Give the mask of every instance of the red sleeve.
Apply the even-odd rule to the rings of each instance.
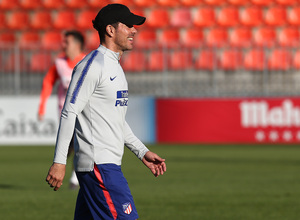
[[[40,115],[44,115],[45,113],[45,107],[47,99],[48,99],[52,92],[53,87],[56,82],[58,78],[58,76],[55,65],[53,65],[49,70],[45,76],[43,80],[42,91],[41,89],[40,100],[39,110],[38,114]]]

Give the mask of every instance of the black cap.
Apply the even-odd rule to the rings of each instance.
[[[141,25],[145,22],[146,18],[141,16],[136,15],[131,12],[127,6],[120,4],[108,4],[108,5],[104,7],[99,11],[97,15],[93,21],[93,26],[97,31],[101,28],[105,28],[107,25],[112,24],[118,22],[120,22],[124,24],[129,26],[136,25]]]

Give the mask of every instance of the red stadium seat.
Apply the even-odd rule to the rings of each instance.
[[[300,50],[297,50],[294,55],[293,58],[293,68],[299,70],[300,68]]]
[[[134,38],[135,47],[143,49],[150,49],[154,47],[155,47],[156,43],[157,43],[156,38],[156,31],[151,29],[143,29],[139,31],[138,31],[137,35]]]
[[[88,0],[87,3],[90,8],[94,8],[98,10],[104,6],[105,6],[110,3],[110,0],[100,0],[102,1],[96,0]]]
[[[16,38],[14,33],[10,32],[2,32],[4,33],[0,33],[0,44],[1,46],[10,44],[12,45],[16,42]]]
[[[6,18],[5,13],[0,12],[0,30],[5,29],[6,29]]]
[[[21,70],[28,69],[28,63],[26,59],[26,55],[25,57],[24,54],[20,53],[16,54],[15,53],[11,53],[11,54],[6,55],[6,59],[4,64],[3,67],[4,70],[9,72],[13,72],[19,70],[17,69]]]
[[[212,70],[216,69],[218,61],[218,59],[216,55],[213,51],[214,50],[200,50],[200,52],[197,58],[196,57],[195,67],[196,69],[201,70]]]
[[[193,66],[193,60],[191,51],[177,50],[176,51],[172,51],[171,55],[170,53],[169,64],[169,69],[174,70],[187,70],[192,68]]]
[[[38,48],[40,45],[40,38],[38,33],[37,32],[29,31],[27,32],[25,32],[21,33],[19,40],[19,44],[21,48],[29,49],[32,48]]]
[[[252,34],[251,29],[244,27],[240,27],[242,28],[236,28],[231,31],[229,38],[230,45],[234,47],[248,47],[252,45]]]
[[[26,29],[29,25],[29,16],[27,12],[21,11],[16,11],[12,12],[7,20],[7,24],[8,28],[15,30],[22,30]]]
[[[87,4],[87,2],[82,0],[65,0],[66,7],[74,9],[78,9],[76,8],[80,9],[84,8]]]
[[[30,23],[30,28],[35,29],[40,29],[38,30],[46,29],[50,28],[52,24],[52,19],[51,14],[47,11],[38,11],[34,13],[33,12]]]
[[[276,42],[276,31],[272,28],[264,27],[266,28],[261,28],[257,29],[254,33],[254,42],[256,46],[265,47],[271,47],[275,46]]]
[[[237,8],[235,7],[225,7],[221,9],[218,14],[217,19],[218,24],[222,26],[229,27],[235,26],[239,24],[239,12]]]
[[[271,6],[269,5],[273,4],[274,0],[251,0],[252,4],[260,6]]]
[[[159,6],[174,7],[178,6],[180,2],[179,0],[157,0],[157,2]]]
[[[121,59],[121,65],[125,72],[127,71],[132,72],[140,72],[145,70],[146,68],[146,60],[145,53],[140,51],[133,51],[129,53],[124,53]]]
[[[135,4],[134,3],[133,1],[135,0],[110,0],[110,3],[117,3],[125,5],[129,7]]]
[[[284,7],[272,7],[267,10],[265,16],[265,22],[267,25],[274,26],[282,26],[286,24],[287,17],[286,10]]]
[[[227,45],[228,41],[228,37],[227,30],[222,28],[213,28],[215,29],[211,29],[207,34],[206,39],[206,45],[210,47],[223,47]]]
[[[296,0],[276,0],[276,3],[279,4],[286,6],[291,6],[297,4],[297,2],[300,2]]]
[[[17,0],[1,0],[0,3],[0,9],[5,10],[13,10],[11,9],[15,10],[18,9],[19,5],[19,1]]]
[[[268,68],[271,70],[287,70],[291,68],[292,62],[292,57],[291,53],[287,50],[283,49],[274,49],[271,53],[268,60]]]
[[[43,7],[47,8],[48,9],[56,9],[56,10],[61,8],[64,7],[64,0],[43,0]]]
[[[37,52],[33,54],[32,55],[30,59],[30,71],[32,72],[36,72],[43,73],[47,71],[51,65],[53,61],[50,54],[49,53],[41,52]]]
[[[160,50],[155,50],[150,52],[149,57],[148,63],[147,70],[152,71],[162,71],[166,69],[167,69],[168,63],[168,59],[167,55]]]
[[[184,47],[191,48],[198,48],[202,45],[203,45],[204,38],[203,33],[201,29],[189,28],[191,29],[186,29],[184,33],[181,41]]]
[[[42,47],[45,49],[56,50],[60,48],[61,48],[62,40],[62,34],[60,32],[52,31],[48,31],[47,33],[46,31],[42,37]]]
[[[90,49],[94,50],[95,49],[99,47],[100,41],[99,36],[97,31],[92,31],[91,33],[87,34],[86,45],[87,48]]]
[[[176,8],[171,17],[171,21],[170,22],[172,26],[177,27],[186,27],[191,26],[192,22],[192,19],[190,9],[184,8],[178,8],[177,10]]]
[[[261,8],[257,7],[250,6],[243,9],[241,9],[240,20],[241,24],[245,26],[255,27],[259,26],[263,24],[263,12]]]
[[[53,24],[54,28],[61,29],[69,29],[73,28],[76,21],[75,19],[75,15],[73,11],[67,10],[62,10],[64,11],[59,11],[54,19]]]
[[[250,0],[227,0],[227,2],[231,5],[241,6],[245,6],[249,4],[250,2]]]
[[[290,9],[288,15],[287,19],[289,24],[292,25],[299,26],[300,24],[300,7],[294,7]]]
[[[215,12],[214,13],[214,8],[208,7],[202,7],[204,8],[199,8],[196,12],[193,20],[193,24],[198,27],[210,27],[214,25],[215,25],[216,21]]]
[[[92,20],[94,20],[97,14],[97,12],[92,10],[82,10],[77,17],[77,19],[76,26],[81,29],[93,29]]]
[[[19,0],[19,3],[22,9],[29,9],[27,10],[37,9],[41,7],[42,5],[42,0]]]
[[[156,4],[156,0],[136,0],[134,1],[136,6],[145,8],[147,7],[151,7],[155,5]]]
[[[166,9],[159,8],[157,9],[152,9],[150,12],[149,16],[147,17],[147,21],[148,22],[144,23],[151,27],[156,28],[163,28],[168,26],[169,24],[169,17],[168,10]]]
[[[280,46],[285,47],[289,47],[293,48],[294,47],[298,47],[300,46],[299,41],[300,37],[300,33],[298,28],[288,27],[281,30],[280,31],[278,35],[278,42]]]
[[[217,6],[219,6],[226,3],[226,0],[203,0],[205,4]]]
[[[180,1],[181,5],[189,7],[198,6],[200,6],[203,1],[204,0],[182,0]]]
[[[263,71],[266,67],[266,58],[265,53],[263,49],[252,49],[245,53],[244,62],[244,68],[247,70]]]
[[[173,48],[179,46],[180,38],[179,30],[175,29],[166,29],[165,31],[164,29],[158,39],[159,46],[166,48]]]
[[[243,53],[239,50],[232,49],[228,49],[221,52],[219,63],[219,68],[225,70],[236,70],[241,69],[241,68],[243,65]]]

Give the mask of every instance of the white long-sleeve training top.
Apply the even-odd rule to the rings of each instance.
[[[75,155],[74,159],[75,171],[93,171],[94,163],[99,164],[112,163],[120,166],[124,150],[124,144],[141,160],[149,149],[134,135],[125,119],[128,102],[128,85],[123,71],[119,63],[119,53],[116,53],[100,45],[98,49],[93,51],[75,66],[64,106],[62,111],[55,149],[54,162],[64,164],[66,164],[69,144],[75,130],[74,143]]]

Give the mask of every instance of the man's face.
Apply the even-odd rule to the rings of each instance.
[[[117,50],[124,51],[133,49],[133,42],[134,36],[137,32],[137,31],[134,26],[128,26],[122,23],[119,23],[116,29],[116,33],[114,41],[117,47]]]
[[[67,35],[69,36],[65,36],[62,43],[62,48],[65,53],[67,57],[70,57],[73,52],[78,50],[79,44],[74,38],[72,35]]]

